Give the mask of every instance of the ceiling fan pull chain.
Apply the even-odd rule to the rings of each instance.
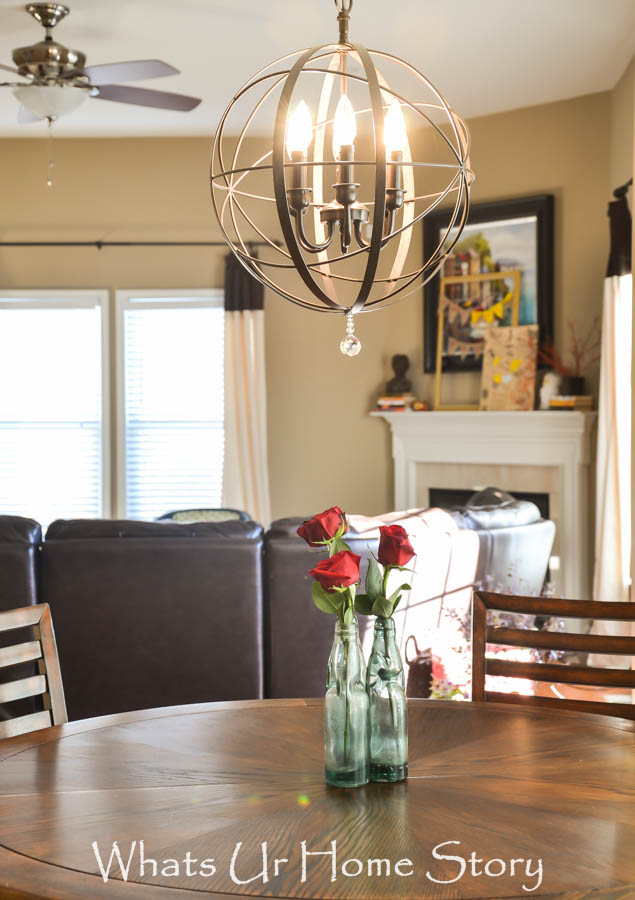
[[[53,155],[53,137],[52,128],[53,120],[51,117],[47,117],[48,136],[47,137],[47,153],[48,157],[47,170],[47,177],[46,184],[48,188],[53,188],[53,169],[55,165]]]

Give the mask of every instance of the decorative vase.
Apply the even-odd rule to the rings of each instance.
[[[407,778],[408,765],[407,710],[403,664],[395,636],[395,625],[392,618],[376,617],[373,645],[368,665],[366,682],[369,701],[369,716],[370,738],[369,748],[370,780],[376,782],[397,782]]]
[[[585,380],[584,376],[563,376],[561,384],[561,394],[569,396],[580,396],[585,394]]]
[[[369,779],[368,752],[369,703],[365,682],[366,670],[356,621],[348,625],[337,621],[335,629],[335,636],[328,663],[324,718],[324,744],[325,778],[329,785],[341,787],[356,787],[366,784]]]

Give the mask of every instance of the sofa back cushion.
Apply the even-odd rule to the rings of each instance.
[[[262,628],[262,527],[251,522],[181,524],[79,520],[53,523],[42,548],[41,599],[51,605],[70,719],[155,707],[221,700],[259,698],[263,689]]]

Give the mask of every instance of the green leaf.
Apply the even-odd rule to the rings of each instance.
[[[344,613],[344,624],[349,625],[353,623],[354,619],[354,611],[352,607],[347,607]]]
[[[382,585],[383,581],[382,574],[376,561],[371,557],[369,560],[365,583],[366,592],[373,602],[382,595]]]
[[[312,584],[312,598],[317,608],[326,613],[331,614],[336,613],[336,608],[331,601],[330,596],[320,585],[317,581]]]
[[[379,597],[374,602],[372,608],[372,614],[379,617],[387,618],[391,616],[393,608],[393,604],[388,599],[383,597]]]
[[[407,584],[403,584],[398,588],[390,595],[389,600],[390,602],[394,602],[398,598],[402,591],[407,590],[411,590],[411,585]]]
[[[358,594],[355,598],[355,610],[359,613],[365,615],[372,615],[372,609],[373,603],[367,594]]]
[[[339,590],[335,589],[334,592],[325,592],[327,597],[330,601],[333,606],[336,610],[340,610],[344,604],[345,600],[345,590]]]
[[[350,547],[346,543],[341,537],[337,537],[331,542],[330,549],[330,554],[331,556],[338,552],[345,551],[350,551]]]

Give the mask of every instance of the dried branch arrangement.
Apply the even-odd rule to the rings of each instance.
[[[538,349],[538,357],[539,361],[561,375],[573,377],[580,377],[600,361],[601,335],[600,315],[594,317],[594,321],[584,335],[579,335],[576,323],[571,320],[567,322],[570,350],[567,362],[553,344],[546,344]]]

